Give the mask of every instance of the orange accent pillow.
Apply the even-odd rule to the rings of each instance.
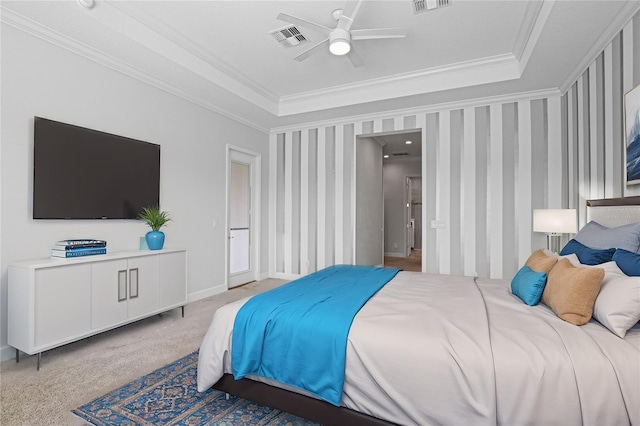
[[[536,272],[543,272],[548,274],[551,270],[556,264],[558,260],[558,258],[554,256],[547,256],[544,252],[542,248],[532,253],[525,263],[531,269]]]
[[[561,259],[549,272],[547,281],[542,298],[543,303],[550,307],[558,317],[574,325],[583,325],[591,320],[594,304],[600,290],[604,276],[604,268],[578,268],[572,265],[568,259]]]

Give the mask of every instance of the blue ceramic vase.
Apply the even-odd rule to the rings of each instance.
[[[150,231],[145,235],[145,239],[150,250],[161,250],[163,247],[165,238],[165,234],[161,231]]]

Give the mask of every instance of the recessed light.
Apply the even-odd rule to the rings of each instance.
[[[385,158],[389,158],[389,156],[390,155],[386,154],[382,157]]]
[[[412,144],[412,141],[411,140],[408,140],[404,143],[408,145]]]

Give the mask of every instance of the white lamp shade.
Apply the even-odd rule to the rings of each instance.
[[[533,231],[536,232],[555,233],[559,234],[564,233],[577,233],[577,224],[576,209],[535,209],[533,213]]]

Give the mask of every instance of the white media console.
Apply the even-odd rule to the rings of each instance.
[[[31,355],[38,354],[38,370],[42,352],[162,312],[181,307],[183,317],[187,295],[186,250],[177,249],[165,249],[157,251],[140,251],[122,252],[68,259],[42,259],[18,262],[10,265],[8,271],[8,344],[16,349],[16,360],[19,361],[19,350]]]

